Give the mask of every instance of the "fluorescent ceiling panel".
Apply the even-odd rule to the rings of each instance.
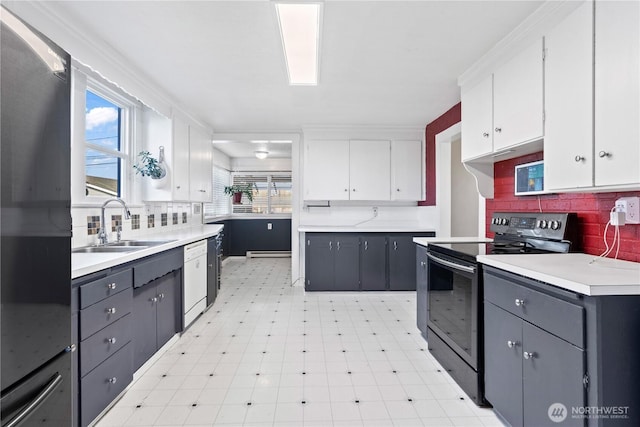
[[[290,84],[295,85],[318,85],[318,77],[319,35],[321,5],[317,3],[276,3],[276,8]]]

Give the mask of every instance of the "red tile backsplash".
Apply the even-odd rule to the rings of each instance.
[[[599,256],[605,249],[603,238],[604,229],[609,218],[609,212],[617,198],[629,196],[640,196],[640,191],[629,192],[562,194],[552,194],[539,196],[540,205],[543,211],[576,212],[578,216],[582,238],[579,244],[583,252]],[[526,163],[543,159],[543,153],[539,152],[524,156],[495,163],[494,168],[494,199],[486,200],[486,234],[489,238],[494,236],[489,230],[489,220],[494,211],[538,211],[538,196],[514,196],[514,167],[518,164]],[[640,262],[640,225],[626,225],[620,228],[620,234],[621,238],[619,259]],[[613,238],[613,227],[609,226],[608,239],[610,245]]]

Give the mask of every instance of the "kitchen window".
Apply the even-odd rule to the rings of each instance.
[[[231,172],[219,166],[214,166],[213,169],[212,179],[213,179],[212,185],[213,191],[213,203],[204,203],[204,214],[205,218],[211,218],[230,214],[231,209],[230,208],[229,197],[224,192],[224,188],[230,185],[231,179]]]
[[[103,197],[121,197],[121,182],[123,161],[127,157],[123,150],[123,137],[126,120],[127,109],[120,105],[108,99],[108,97],[100,94],[96,90],[86,89],[85,138],[85,195]]]
[[[135,152],[134,147],[135,124],[136,112],[141,106],[139,102],[79,64],[74,64],[73,73],[72,118],[72,199],[73,205],[88,204],[101,204],[107,198],[118,197],[131,199],[132,162],[131,153]]]
[[[232,176],[233,185],[250,185],[252,189],[253,201],[249,201],[247,197],[243,196],[241,204],[232,204],[233,208],[232,212],[235,214],[287,214],[291,213],[292,182],[290,174],[273,174],[255,173],[251,174],[241,173],[237,173]]]

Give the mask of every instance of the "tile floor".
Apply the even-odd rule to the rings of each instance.
[[[228,426],[502,426],[491,410],[476,407],[430,355],[415,325],[415,292],[323,293],[305,293],[301,286],[291,286],[290,259],[259,259],[229,258],[223,266],[222,288],[217,300],[131,388],[96,426],[100,427],[115,426]]]

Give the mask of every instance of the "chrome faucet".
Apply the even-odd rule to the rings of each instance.
[[[130,219],[130,212],[128,207],[122,199],[118,198],[111,198],[104,202],[101,208],[101,225],[98,237],[100,245],[104,245],[108,243],[107,226],[105,216],[105,211],[106,205],[112,202],[116,202],[120,203],[123,207],[124,211],[124,219]],[[118,237],[120,234],[118,232]]]

